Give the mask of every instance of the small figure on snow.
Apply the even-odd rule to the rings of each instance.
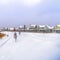
[[[19,36],[21,32],[19,30]]]
[[[17,33],[15,31],[14,35],[15,43],[17,39]]]
[[[19,28],[19,36],[20,34],[20,26]]]

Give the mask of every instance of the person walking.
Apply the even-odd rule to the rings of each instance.
[[[19,36],[21,32],[19,30]]]
[[[19,28],[19,36],[20,34],[20,26]]]
[[[15,43],[17,40],[17,33],[15,31],[14,35]]]

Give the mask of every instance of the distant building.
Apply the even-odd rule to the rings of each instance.
[[[19,30],[24,30],[24,26],[19,26]]]
[[[38,25],[38,31],[41,32],[45,32],[46,28],[46,26],[44,25]]]
[[[37,25],[30,25],[29,28],[30,31],[37,31]]]
[[[1,30],[6,31],[10,30],[9,29],[8,27],[5,27]]]
[[[40,30],[44,30],[45,29],[45,25],[38,25],[38,29]]]
[[[55,27],[54,25],[54,30],[56,33],[60,33],[60,25],[56,25]]]
[[[55,27],[47,25],[46,24],[47,29],[46,27],[46,32],[49,33],[50,33],[54,32],[53,28]]]
[[[10,26],[9,31],[18,31],[18,27],[11,27]]]
[[[54,33],[52,32],[60,33],[60,25],[57,25],[53,27],[54,26],[44,25],[34,25],[30,24],[29,26],[23,25],[18,26],[20,27],[13,27],[7,28],[9,27],[4,27],[0,28],[0,32],[3,31],[13,31],[26,32],[35,32],[48,33]]]
[[[15,26],[14,28],[12,27],[9,28],[10,31],[14,31],[15,30]]]
[[[19,30],[21,31],[25,31],[27,29],[26,25],[21,26],[23,25],[19,26]]]
[[[51,27],[48,25],[38,25],[38,31],[41,32],[49,33],[53,32],[53,27]]]

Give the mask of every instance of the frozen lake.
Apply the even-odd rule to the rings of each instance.
[[[48,34],[42,33],[24,33],[24,32],[19,35],[17,31],[18,39],[17,37],[17,42],[15,42],[15,39],[13,37],[14,32],[2,32],[8,34],[9,35],[7,38],[7,36],[2,39],[0,39],[0,60],[60,60],[60,34],[54,33],[46,33]]]

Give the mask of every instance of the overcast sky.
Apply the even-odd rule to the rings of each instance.
[[[25,25],[34,24],[43,24],[47,25],[47,24],[52,26],[53,25],[60,24],[60,0],[0,0],[0,26],[18,26],[22,24],[27,24]]]

